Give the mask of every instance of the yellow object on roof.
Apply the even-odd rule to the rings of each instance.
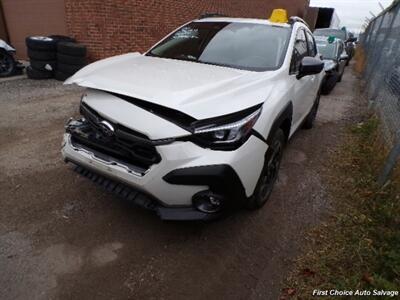
[[[279,23],[287,23],[288,21],[288,14],[286,10],[284,9],[274,9],[271,15],[269,20],[270,22]]]

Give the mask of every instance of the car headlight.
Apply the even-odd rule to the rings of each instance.
[[[232,150],[236,149],[246,142],[250,135],[253,127],[260,115],[262,110],[261,104],[237,113],[226,116],[200,121],[194,123],[194,133],[189,138],[189,140],[201,146],[217,150]]]

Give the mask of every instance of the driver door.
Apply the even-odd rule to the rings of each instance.
[[[301,62],[304,57],[309,56],[308,46],[307,41],[305,30],[302,28],[300,28],[297,33],[291,61],[290,74],[293,78],[294,82],[293,111],[293,121],[292,119],[293,126],[293,130],[296,130],[310,110],[314,101],[315,95],[315,89],[316,75],[312,75],[303,77],[299,79],[296,77],[299,73]]]

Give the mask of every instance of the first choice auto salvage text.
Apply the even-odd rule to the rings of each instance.
[[[334,289],[330,290],[318,290],[314,289],[312,295],[315,296],[381,296],[392,297],[399,296],[399,291],[377,290],[338,290]]]

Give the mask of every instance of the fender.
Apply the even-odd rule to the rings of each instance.
[[[8,52],[16,52],[16,50],[8,44],[5,41],[0,39],[0,49],[3,49]]]
[[[289,123],[285,125],[289,128],[283,128],[287,139],[289,139],[290,131],[292,123],[293,105],[291,101],[289,101],[289,102],[279,113],[272,124],[267,139],[267,144],[270,145],[272,141],[274,133],[275,133],[278,128],[280,128],[283,123],[288,119]]]

